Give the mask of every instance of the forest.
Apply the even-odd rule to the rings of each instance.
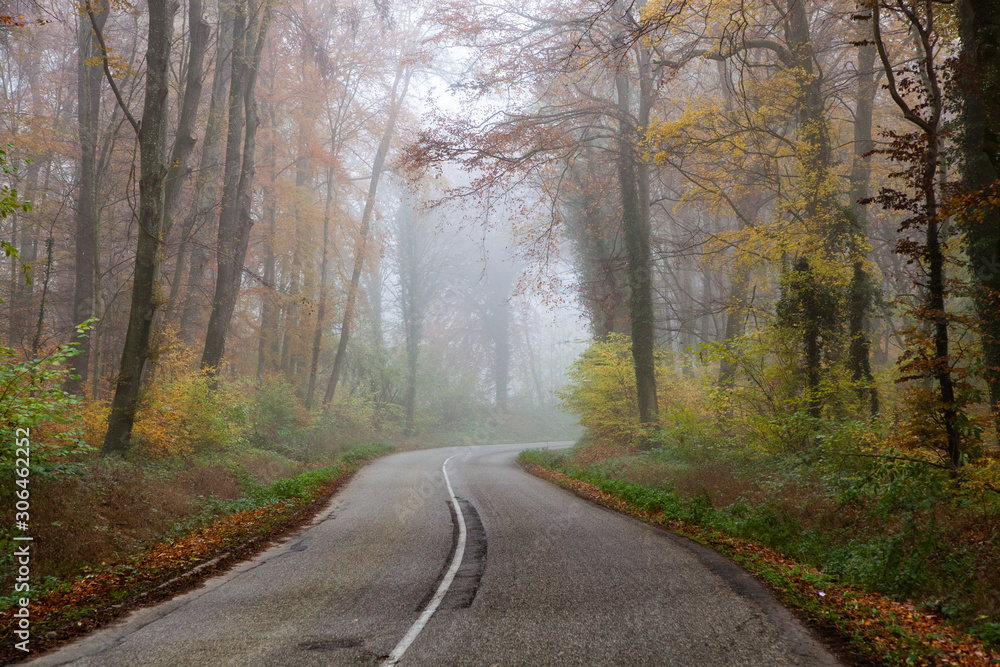
[[[13,508],[19,469],[31,470],[32,533],[49,546],[37,555],[38,595],[54,595],[82,574],[214,521],[311,493],[357,462],[396,448],[578,439],[568,454],[527,454],[527,462],[774,550],[840,583],[907,602],[990,650],[1000,650],[1000,13],[998,0],[528,0],[372,0],[87,0],[71,3],[11,0],[0,22],[0,230],[4,268],[0,284],[0,412],[5,434],[1,497]],[[868,643],[902,664],[934,660],[935,645]],[[31,463],[16,463],[14,433],[30,433]],[[19,528],[0,526],[5,571]]]

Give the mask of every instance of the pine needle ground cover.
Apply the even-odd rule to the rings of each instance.
[[[940,523],[931,526],[931,514],[904,507],[902,499],[883,489],[882,498],[837,502],[803,490],[807,483],[792,483],[782,503],[777,475],[771,478],[770,500],[755,496],[729,465],[719,461],[677,467],[677,454],[666,451],[610,456],[598,464],[579,465],[573,455],[530,450],[522,454],[519,461],[534,474],[601,505],[680,534],[728,556],[767,583],[797,611],[848,647],[859,664],[988,666],[1000,664],[1000,646],[996,623],[997,569],[1000,553],[996,518],[979,522],[977,528]],[[743,497],[727,503],[720,501],[722,486]],[[714,479],[716,495],[697,481]],[[905,517],[884,520],[886,507]],[[802,509],[798,514],[787,510],[792,504]]]

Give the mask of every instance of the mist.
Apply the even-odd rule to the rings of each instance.
[[[568,487],[579,482],[633,502],[623,483],[664,495],[659,512],[703,501],[725,529],[877,593],[936,604],[942,618],[986,641],[997,641],[998,402],[1000,395],[998,154],[1000,81],[981,0],[954,3],[781,1],[738,3],[506,0],[491,4],[408,0],[191,0],[69,4],[14,0],[0,26],[0,229],[4,270],[0,285],[0,413],[9,431],[31,433],[31,461],[6,450],[4,460],[38,488],[38,576],[69,582],[88,569],[145,552],[177,530],[278,503],[290,483],[302,507],[328,497],[364,463],[394,451],[556,442],[575,443],[565,454],[521,453],[524,469]],[[743,524],[737,505],[761,516],[770,502],[795,527],[782,536]],[[877,575],[858,564],[883,548],[878,527],[888,521],[900,545]],[[937,546],[957,542],[964,548],[962,566],[933,566]],[[982,573],[972,592],[952,574]],[[676,520],[704,522],[685,508]],[[935,538],[915,538],[918,523]]]

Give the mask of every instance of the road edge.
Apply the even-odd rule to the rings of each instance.
[[[71,643],[109,626],[137,610],[162,604],[202,586],[209,580],[227,573],[279,543],[285,541],[313,524],[315,519],[327,509],[338,493],[362,468],[375,459],[366,459],[351,465],[317,490],[311,499],[293,507],[288,513],[241,542],[221,547],[180,571],[175,571],[163,579],[149,582],[133,590],[127,598],[83,613],[69,621],[55,627],[42,626],[44,634],[32,637],[32,650],[27,653],[17,653],[11,644],[0,649],[0,665],[23,663],[51,653]],[[5,617],[3,626],[14,619]],[[220,518],[211,525],[225,519],[228,515]],[[153,545],[147,553],[159,545]]]
[[[582,499],[611,511],[639,521],[662,533],[690,551],[707,567],[731,586],[739,586],[731,570],[737,570],[757,582],[769,593],[772,601],[801,624],[806,632],[847,667],[888,667],[892,664],[864,650],[866,646],[859,646],[855,639],[833,623],[818,617],[795,603],[786,590],[775,585],[726,552],[718,548],[719,544],[703,541],[698,534],[672,521],[666,522],[659,517],[631,506],[627,501],[602,491],[593,485],[536,464],[517,461],[518,465],[529,474],[560,487]],[[752,594],[747,595],[760,605],[761,599]],[[761,605],[765,613],[772,614],[773,610]],[[737,590],[742,596],[747,591]]]

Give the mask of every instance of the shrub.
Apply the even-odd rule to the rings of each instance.
[[[612,333],[603,341],[594,343],[573,364],[568,374],[569,382],[565,390],[558,393],[564,407],[579,416],[581,424],[596,438],[620,446],[632,445],[641,433],[637,404],[634,368],[629,337]]]
[[[31,462],[36,472],[45,473],[62,467],[57,459],[84,452],[88,449],[76,424],[81,402],[79,398],[65,392],[60,388],[68,377],[67,360],[79,353],[72,346],[58,348],[45,356],[28,360],[20,359],[20,355],[10,348],[0,347],[0,430],[12,435],[19,429],[30,430]],[[13,467],[15,456],[14,438],[9,438],[0,450],[0,460],[5,471]],[[88,325],[81,325],[80,329],[85,330]]]
[[[292,458],[300,459],[309,447],[312,428],[312,418],[302,405],[290,384],[281,380],[268,379],[257,386],[250,401],[249,414],[250,426],[248,440],[253,447],[273,451]]]
[[[162,358],[158,366],[158,379],[146,391],[137,414],[133,434],[133,445],[140,452],[155,458],[188,457],[222,449],[240,440],[246,428],[247,404],[238,392],[224,385],[213,389],[210,376],[194,364],[193,354],[187,348],[177,347]]]
[[[575,361],[568,374],[569,382],[565,389],[558,393],[566,410],[579,416],[580,424],[586,428],[593,440],[600,441],[620,447],[632,446],[648,435],[639,421],[634,367],[630,337],[611,333],[605,340],[594,343]],[[657,354],[657,388],[659,407],[659,426],[668,428],[679,435],[692,434],[709,425],[711,420],[701,388],[695,380],[687,378],[672,368],[671,356],[661,350]]]

